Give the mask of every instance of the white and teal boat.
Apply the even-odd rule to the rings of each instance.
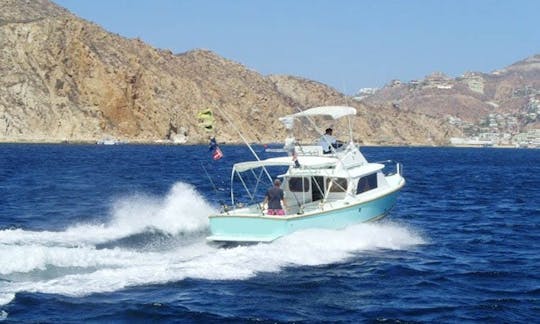
[[[232,207],[224,207],[221,213],[209,216],[211,234],[207,239],[211,241],[226,242],[269,242],[295,231],[312,228],[339,229],[352,224],[373,221],[386,216],[395,204],[398,192],[405,185],[400,162],[388,161],[371,163],[367,161],[353,140],[350,118],[356,114],[356,108],[340,106],[326,106],[308,109],[301,112],[280,118],[290,132],[283,151],[289,155],[239,163],[233,165],[231,179],[231,195]],[[349,118],[350,141],[328,154],[324,154],[321,145],[298,145],[294,139],[294,122],[304,118],[313,124],[313,118],[328,117],[335,120],[345,117]],[[262,182],[268,180],[270,184],[272,180],[268,169],[281,168],[282,172],[278,177],[282,180],[287,208],[285,216],[267,215],[264,206],[260,205],[261,197],[256,194],[257,189],[268,189]],[[251,202],[245,203],[238,203],[235,188],[246,192]],[[253,188],[249,188],[246,177],[255,178],[252,182]]]

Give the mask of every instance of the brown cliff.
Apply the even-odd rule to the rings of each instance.
[[[172,134],[179,133],[186,136],[188,143],[206,142],[209,135],[197,120],[197,113],[204,109],[212,109],[216,115],[215,133],[221,141],[239,142],[239,138],[220,112],[224,112],[240,126],[245,137],[251,141],[274,142],[281,140],[286,135],[277,117],[308,107],[330,104],[351,104],[349,98],[324,84],[304,79],[286,76],[264,76],[239,64],[204,50],[196,50],[176,55],[169,51],[152,48],[138,39],[127,39],[108,32],[94,24],[79,18],[46,0],[25,1],[1,0],[0,8],[0,141],[34,141],[38,142],[71,141],[95,141],[107,136],[129,141],[151,142],[168,139]],[[360,115],[354,120],[361,141],[372,144],[444,144],[449,136],[460,132],[456,129],[422,113],[401,111],[381,105],[366,105],[355,103]]]

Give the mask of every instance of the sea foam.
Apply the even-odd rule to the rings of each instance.
[[[207,215],[215,210],[189,185],[178,182],[162,200],[139,195],[121,199],[114,204],[110,223],[100,225],[78,225],[61,232],[42,232],[18,230],[5,230],[0,233],[0,280],[0,305],[10,302],[15,294],[22,291],[60,294],[70,296],[82,296],[94,293],[116,291],[127,287],[178,281],[188,278],[215,280],[243,280],[264,272],[279,272],[285,267],[322,265],[345,261],[363,251],[379,249],[407,249],[412,246],[425,243],[422,237],[402,225],[390,223],[357,224],[342,230],[329,230],[315,229],[297,232],[268,244],[243,245],[229,248],[220,248],[206,242],[204,231],[208,228]],[[100,249],[99,244],[139,233],[157,230],[173,237],[187,233],[196,233],[195,239],[185,243],[162,246],[160,250],[147,250],[121,246]]]
[[[179,182],[175,184],[165,198],[159,198],[142,195],[136,195],[120,199],[112,205],[110,222],[100,224],[90,223],[78,224],[68,228],[64,231],[25,231],[21,229],[10,229],[0,231],[0,244],[23,244],[60,245],[67,246],[85,244],[97,244],[119,239],[131,235],[151,230],[157,230],[174,235],[185,232],[185,233],[203,231],[208,227],[207,215],[216,212],[215,208],[208,203],[204,199],[191,185]]]

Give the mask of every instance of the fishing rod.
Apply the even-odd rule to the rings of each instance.
[[[210,175],[209,174],[206,169],[202,162],[200,162],[200,164],[206,175],[208,179],[212,185],[213,188],[216,193],[218,193],[218,190]]]
[[[219,191],[211,177],[206,168],[202,162],[200,162],[201,167],[211,184],[215,193],[219,195]],[[227,207],[223,200],[220,200],[218,201],[223,208],[226,209]]]
[[[232,121],[227,114],[224,113],[223,110],[216,105],[215,107],[219,112],[229,123],[238,134],[243,141],[249,149],[257,161],[262,161],[244,137],[240,131]],[[265,166],[262,166],[262,168],[271,183],[273,182],[272,179]]]

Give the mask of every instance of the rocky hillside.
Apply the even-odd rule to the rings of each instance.
[[[215,133],[220,141],[239,142],[238,136],[224,118],[224,113],[241,125],[244,136],[250,141],[275,142],[286,136],[276,117],[308,107],[329,104],[351,104],[350,99],[333,89],[318,82],[287,76],[264,76],[239,64],[208,51],[196,50],[180,54],[153,48],[138,39],[127,39],[106,31],[94,24],[79,18],[48,0],[0,0],[0,142],[16,142],[95,141],[109,136],[122,140],[149,142],[177,139],[191,143],[207,142],[208,136]],[[459,134],[459,129],[421,111],[411,112],[384,105],[353,103],[359,110],[359,115],[354,121],[361,142],[372,144],[445,144],[449,136]],[[216,114],[214,132],[209,132],[202,127],[197,115],[203,109],[210,109]],[[312,135],[304,134],[306,142]]]
[[[489,73],[469,72],[457,78],[451,78],[441,73],[435,73],[422,80],[413,80],[406,82],[395,80],[375,93],[364,98],[363,102],[378,106],[392,106],[401,111],[413,111],[429,115],[438,118],[454,117],[469,123],[478,123],[486,120],[489,115],[513,116],[519,123],[518,128],[534,127],[537,119],[534,115],[540,107],[537,107],[540,99],[540,55],[536,55],[514,64],[506,68]]]

